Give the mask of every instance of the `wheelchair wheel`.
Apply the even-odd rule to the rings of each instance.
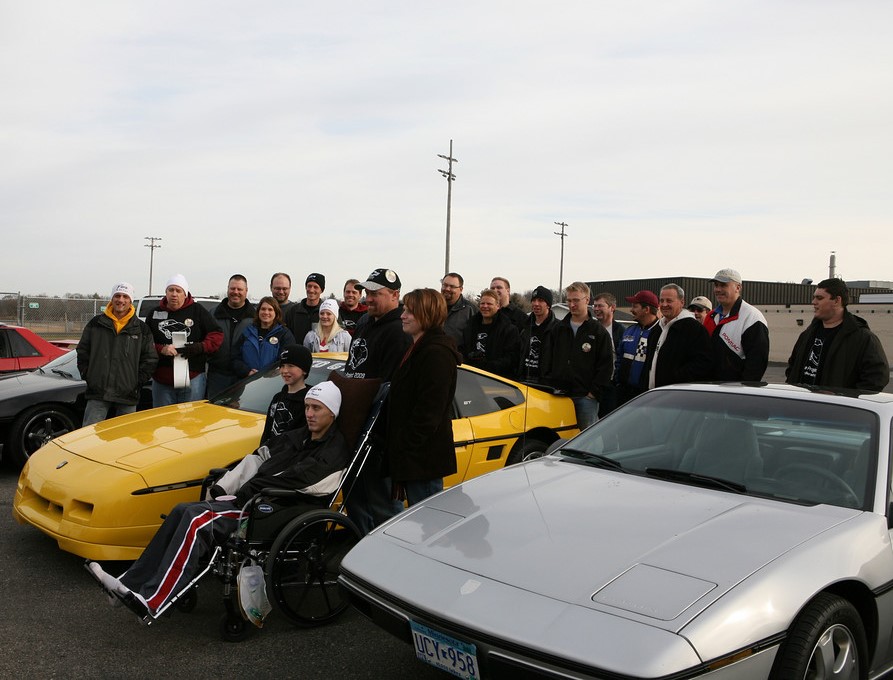
[[[224,641],[231,642],[241,642],[249,635],[250,629],[245,620],[238,614],[226,613],[221,617],[220,630],[221,637]]]
[[[266,582],[268,595],[278,609],[294,623],[303,626],[316,626],[332,621],[347,608],[349,602],[337,583],[341,561],[346,554],[361,538],[361,533],[353,522],[343,514],[330,510],[313,510],[294,519],[276,537],[266,561]]]

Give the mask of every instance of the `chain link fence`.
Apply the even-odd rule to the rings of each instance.
[[[0,323],[23,326],[48,339],[78,339],[88,321],[103,310],[108,301],[95,298],[71,298],[24,296],[16,292],[0,292]]]

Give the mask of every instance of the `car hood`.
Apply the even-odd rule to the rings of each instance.
[[[68,452],[98,463],[139,471],[146,467],[176,456],[202,451],[220,443],[221,439],[230,437],[227,428],[254,428],[265,416],[205,402],[193,402],[148,410],[104,421],[72,432],[55,439],[55,444]],[[233,460],[238,460],[250,451],[233,451]]]
[[[674,631],[731,588],[784,553],[860,513],[856,511],[825,506],[805,507],[586,467],[549,458],[509,468],[449,490],[410,510],[377,532],[408,549],[433,560],[546,597],[633,618]]]
[[[68,378],[55,374],[46,374],[36,370],[24,372],[13,372],[0,374],[0,400],[18,396],[24,391],[36,391],[56,389],[72,383],[84,384],[83,381]]]

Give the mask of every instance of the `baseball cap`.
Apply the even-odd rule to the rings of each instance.
[[[697,296],[691,300],[688,306],[688,309],[695,307],[706,310],[711,310],[713,306],[710,300],[704,296]]]
[[[359,290],[366,289],[375,291],[383,288],[387,288],[393,290],[401,290],[401,282],[399,276],[393,270],[382,268],[378,268],[373,271],[363,283],[355,284],[355,288]]]
[[[741,284],[742,280],[740,273],[733,269],[728,268],[719,270],[711,280],[713,282],[720,282],[724,283],[733,282]]]
[[[657,296],[652,291],[644,290],[640,290],[635,295],[626,297],[625,298],[626,302],[644,304],[655,308],[659,307],[659,302]]]

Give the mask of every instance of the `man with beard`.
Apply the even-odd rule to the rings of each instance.
[[[888,361],[880,341],[863,319],[847,311],[849,297],[848,286],[840,279],[834,278],[820,281],[813,294],[814,321],[799,337],[793,349],[786,371],[787,382],[793,384],[819,385],[829,387],[859,389],[880,393],[889,381],[890,372]]]
[[[282,272],[277,272],[271,277],[270,288],[272,297],[276,300],[280,307],[280,311],[284,318],[289,308],[295,304],[294,302],[289,300],[291,285],[291,279],[289,274]]]
[[[451,272],[444,276],[441,282],[441,292],[447,304],[448,316],[444,328],[445,332],[455,340],[457,347],[461,344],[465,327],[470,317],[478,311],[475,305],[466,299],[463,294],[464,288],[464,279],[459,273]]]
[[[350,378],[378,378],[388,382],[412,345],[412,337],[403,332],[400,299],[401,281],[396,271],[379,267],[373,271],[364,282],[355,284],[356,289],[366,291],[367,318],[355,331],[349,350],[344,375]],[[348,513],[363,533],[367,533],[379,524],[402,510],[402,504],[392,498],[392,484],[384,456],[384,445],[379,442],[357,479],[348,499]],[[387,411],[376,429],[377,435],[385,431]]]

